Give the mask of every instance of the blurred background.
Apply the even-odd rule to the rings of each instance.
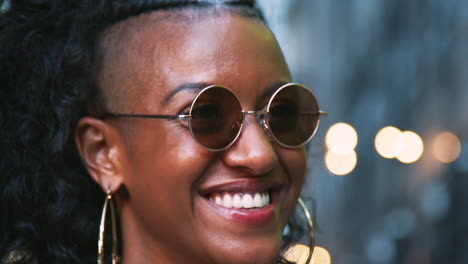
[[[317,254],[324,254],[316,263],[330,263],[326,254],[330,254],[332,263],[339,264],[395,263],[402,264],[468,264],[468,1],[446,0],[259,0],[262,8],[285,53],[295,81],[309,86],[317,96],[323,110],[329,111],[329,116],[323,119],[318,132],[310,147],[310,166],[308,180],[304,195],[311,200],[317,224]]]
[[[468,264],[468,0],[258,0],[285,53],[295,81],[309,86],[317,96],[323,110],[329,111],[329,116],[322,119],[318,133],[310,145],[309,173],[304,195],[313,211],[318,229],[314,264]]]

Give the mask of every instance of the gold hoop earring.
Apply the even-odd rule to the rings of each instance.
[[[312,258],[313,252],[315,245],[315,227],[310,213],[307,207],[301,197],[299,197],[298,202],[299,206],[303,212],[305,218],[306,218],[309,231],[309,237],[310,241],[309,246],[297,243],[290,246],[285,250],[283,255],[279,259],[278,263],[282,263],[287,264],[291,263],[304,264],[309,264]]]
[[[104,204],[101,219],[99,231],[98,247],[98,251],[97,264],[104,264],[104,237],[105,233],[106,219],[108,204],[110,204],[111,217],[112,239],[112,264],[117,264],[119,261],[119,257],[117,251],[117,246],[118,242],[116,221],[114,203],[112,197],[111,190],[109,189],[106,194],[106,198]]]

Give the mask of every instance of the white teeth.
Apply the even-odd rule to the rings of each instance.
[[[222,206],[223,204],[223,199],[222,201],[221,196],[217,195],[216,195],[214,199],[215,204]]]
[[[253,199],[251,195],[249,194],[244,194],[243,198],[242,199],[243,207],[246,208],[253,208],[254,206]]]
[[[241,198],[239,194],[235,194],[233,198],[233,207],[236,208],[241,208],[243,207],[243,203]]]
[[[254,206],[257,207],[262,207],[262,205],[264,205],[262,197],[264,196],[259,193],[256,193],[254,196],[253,203],[254,201]]]
[[[232,208],[232,199],[230,195],[225,194],[223,199],[223,203],[222,206],[228,208]]]
[[[270,197],[268,193],[264,193],[262,196],[262,200],[264,204],[268,205],[270,202]]]
[[[244,193],[216,193],[210,197],[210,201],[220,206],[227,208],[234,208],[239,209],[243,208],[245,209],[258,208],[262,208],[270,204],[270,195],[266,192],[262,193],[256,193],[252,194]]]

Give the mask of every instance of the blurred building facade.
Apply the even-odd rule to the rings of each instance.
[[[304,196],[312,197],[318,226],[318,244],[329,250],[335,264],[397,263],[409,264],[444,263],[461,264],[468,263],[468,1],[456,0],[441,1],[437,0],[356,0],[350,1],[328,0],[260,0],[261,6],[286,55],[295,81],[309,85],[318,98],[322,108],[331,114],[323,120],[319,132],[310,147],[310,169]],[[356,150],[358,161],[353,171],[345,176],[336,176],[327,169],[324,162],[325,150],[324,137],[329,127],[338,122],[346,122],[356,129],[359,139]],[[374,141],[377,131],[387,126],[413,131],[420,135],[424,143],[423,155],[416,162],[406,164],[393,159],[385,159],[376,152]],[[435,158],[435,137],[447,130],[457,136],[461,143],[461,152],[455,161],[446,164]]]

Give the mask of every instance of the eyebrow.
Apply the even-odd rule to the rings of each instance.
[[[164,98],[163,103],[165,105],[178,93],[185,90],[189,90],[198,92],[202,90],[202,89],[211,85],[213,84],[205,83],[186,83],[181,85],[180,85],[173,90]],[[275,92],[277,90],[282,86],[291,82],[285,81],[281,80],[281,81],[274,82],[274,83],[268,86],[267,87],[263,93],[262,97],[267,97],[273,95]]]
[[[204,88],[209,86],[212,84],[204,83],[186,83],[177,87],[173,90],[164,98],[163,103],[164,104],[166,104],[178,93],[185,90],[200,91]]]
[[[281,87],[287,84],[292,82],[290,81],[279,80],[266,87],[265,91],[264,91],[262,96],[265,98],[266,97],[270,97]]]

